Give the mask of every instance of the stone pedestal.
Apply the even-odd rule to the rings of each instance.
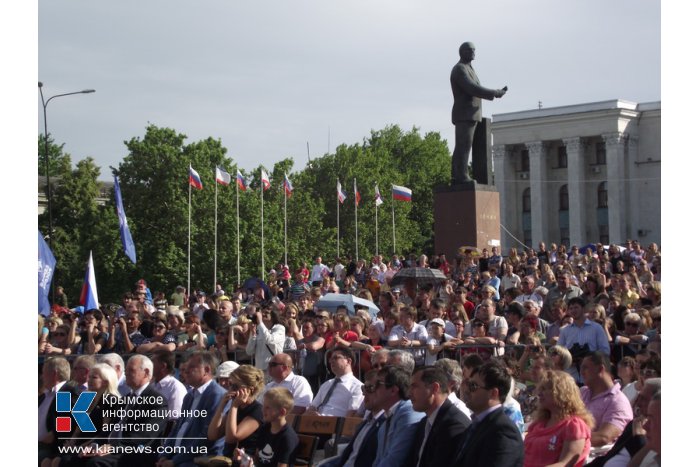
[[[463,246],[473,246],[480,249],[488,247],[495,239],[500,246],[500,199],[499,194],[495,186],[468,183],[461,185],[442,187],[437,187],[434,191],[434,215],[435,249],[436,254],[444,253],[450,259],[456,256],[458,249]]]

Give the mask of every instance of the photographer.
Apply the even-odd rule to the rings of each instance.
[[[252,321],[249,332],[249,337],[246,349],[246,353],[254,357],[254,363],[256,368],[263,370],[267,381],[268,377],[268,362],[272,356],[282,352],[283,350],[286,332],[284,326],[280,324],[279,316],[275,310],[268,306],[263,307],[260,312],[257,304],[253,303],[246,308],[246,314],[250,317]]]

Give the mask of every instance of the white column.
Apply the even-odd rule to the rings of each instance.
[[[506,145],[494,145],[492,149],[494,165],[495,184],[500,196],[500,214],[501,224],[510,231],[513,232],[513,222],[517,222],[517,218],[509,215],[509,206],[513,205],[515,201],[512,192],[509,188],[515,185],[512,181],[513,176],[507,168],[508,164],[507,156],[508,152]],[[502,244],[500,250],[506,244],[510,244],[508,235],[501,227],[501,240]]]
[[[588,243],[586,236],[586,220],[585,171],[585,144],[580,137],[563,139],[563,141],[566,146],[568,171],[569,216],[570,243],[580,247]]]
[[[545,144],[541,141],[526,143],[529,155],[530,169],[531,207],[532,233],[532,240],[534,246],[542,241],[549,243],[547,224],[547,205],[546,186],[547,172]]]
[[[626,135],[619,132],[602,134],[602,136],[606,144],[606,161],[608,168],[607,172],[608,176],[608,210],[609,232],[610,242],[618,244],[622,243],[626,240],[627,234],[626,223],[625,182],[625,143]]]

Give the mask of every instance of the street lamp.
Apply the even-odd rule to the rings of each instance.
[[[55,95],[45,100],[44,99],[42,88],[44,83],[38,81],[38,85],[41,97],[43,109],[44,123],[45,143],[44,147],[45,153],[45,166],[47,189],[48,212],[49,222],[49,230],[48,234],[49,240],[49,246],[52,250],[53,227],[52,214],[52,197],[50,179],[49,148],[48,143],[48,136],[46,110],[47,106],[52,99],[59,97],[81,94],[95,93],[95,89],[89,89],[73,92]]]

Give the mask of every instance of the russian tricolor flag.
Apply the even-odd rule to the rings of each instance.
[[[246,191],[247,189],[246,181],[240,171],[238,169],[237,174],[237,182],[238,188],[242,191]]]
[[[338,199],[341,204],[346,200],[347,196],[347,195],[342,189],[341,183],[340,183],[338,179],[337,184],[337,195]]]
[[[288,198],[291,198],[292,192],[294,188],[286,173],[285,172],[284,179],[284,189],[285,193]]]
[[[98,300],[97,291],[92,254],[91,250],[88,262],[83,286],[80,297],[79,304],[83,306],[85,310],[98,309],[99,305]]]
[[[264,192],[265,191],[269,189],[271,185],[268,174],[262,169],[261,170],[261,180]]]
[[[393,199],[402,201],[411,202],[412,190],[408,188],[401,186],[396,185],[392,185],[392,195]]]
[[[204,188],[203,187],[199,174],[190,165],[189,168],[189,184],[193,187],[200,190]]]
[[[216,167],[215,172],[216,182],[222,185],[227,186],[230,184],[231,180],[231,175],[224,170],[218,167]]]

